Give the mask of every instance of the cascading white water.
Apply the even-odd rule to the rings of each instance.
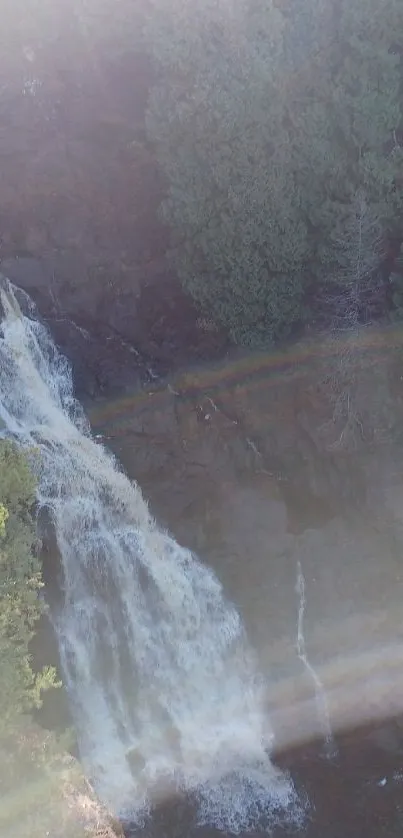
[[[119,815],[134,819],[164,793],[177,789],[191,792],[198,801],[200,820],[234,832],[252,827],[262,815],[269,820],[299,809],[291,782],[272,766],[267,751],[271,739],[263,709],[262,686],[236,610],[227,602],[215,575],[156,525],[138,487],[121,472],[111,455],[91,438],[89,426],[74,397],[69,365],[56,349],[47,330],[35,318],[30,300],[24,296],[23,314],[20,307],[21,293],[1,278],[0,293],[4,317],[0,329],[0,428],[24,446],[39,448],[41,457],[37,457],[39,506],[48,509],[55,528],[63,570],[61,602],[53,614],[65,680],[71,700],[83,763],[102,799]]]

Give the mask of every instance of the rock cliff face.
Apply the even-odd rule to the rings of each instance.
[[[5,83],[0,92],[0,270],[31,294],[62,349],[73,361],[79,391],[86,394],[134,385],[136,381],[158,376],[190,359],[209,357],[222,351],[224,338],[204,332],[191,301],[184,294],[165,256],[169,239],[157,213],[164,187],[145,136],[144,117],[152,70],[145,56],[135,52],[117,55],[105,45],[86,49],[74,32],[64,27],[62,42],[56,41],[0,57],[0,69]]]
[[[159,518],[180,528],[174,533],[186,541],[189,537],[189,520],[200,533],[200,520],[206,521],[203,539],[193,532],[195,549],[204,548],[204,538],[214,537],[213,526],[222,497],[232,497],[239,482],[275,494],[288,509],[288,524],[294,532],[333,518],[336,512],[348,516],[354,507],[377,509],[382,504],[383,480],[396,473],[401,454],[401,415],[403,400],[400,371],[401,343],[400,333],[385,330],[385,346],[366,352],[362,348],[359,382],[357,386],[357,409],[360,419],[355,435],[340,443],[340,426],[333,418],[333,408],[326,383],[335,363],[332,353],[319,341],[297,343],[287,352],[250,354],[170,377],[169,383],[156,383],[117,401],[101,401],[89,412],[93,427],[113,449],[130,475],[140,482]],[[366,333],[369,344],[383,333],[375,329],[373,335]]]
[[[322,734],[327,724],[316,691],[318,686],[305,662],[298,632],[303,631],[308,657],[324,687],[334,730],[401,712],[402,678],[389,674],[396,663],[395,652],[387,652],[399,636],[402,590],[401,560],[403,540],[403,488],[401,340],[393,330],[384,333],[386,347],[373,349],[378,331],[365,333],[371,349],[360,356],[360,373],[356,394],[357,432],[345,447],[324,380],[334,366],[334,356],[318,343],[296,345],[291,353],[251,355],[171,377],[169,384],[150,386],[125,398],[97,403],[91,412],[94,430],[116,454],[130,477],[138,481],[158,521],[215,570],[229,599],[236,603],[268,685],[268,706],[277,742],[284,745]],[[300,587],[302,577],[306,591],[306,603]]]
[[[164,264],[157,265],[150,281],[145,271],[139,276],[127,276],[122,268],[114,276],[103,264],[94,275],[83,254],[52,252],[37,258],[27,256],[4,259],[0,265],[1,272],[29,294],[37,305],[39,314],[48,325],[57,344],[73,365],[75,383],[79,397],[91,397],[106,393],[112,395],[164,377],[169,372],[185,363],[215,357],[224,351],[225,337],[216,333],[205,332],[198,324],[197,314],[191,303],[183,294],[175,278],[169,275]]]

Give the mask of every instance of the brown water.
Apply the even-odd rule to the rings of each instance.
[[[296,365],[278,377],[269,369],[238,374],[236,366],[179,377],[168,386],[93,410],[94,429],[103,435],[132,478],[137,479],[157,516],[181,543],[194,549],[216,572],[241,614],[267,684],[267,710],[275,736],[275,759],[289,770],[296,784],[310,801],[304,835],[400,835],[403,821],[403,737],[397,718],[403,707],[403,464],[399,436],[401,384],[395,373],[395,356],[370,361],[364,372],[363,406],[377,426],[365,425],[366,436],[349,447],[334,447],[326,397],[318,386],[318,369]],[[183,836],[204,831],[194,825],[191,805],[174,801],[158,812],[149,833]],[[379,420],[379,383],[382,387],[383,419]],[[335,737],[326,750],[324,740]]]

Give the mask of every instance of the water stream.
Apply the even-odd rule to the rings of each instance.
[[[40,451],[32,459],[38,474],[38,508],[46,510],[54,526],[62,566],[61,597],[52,611],[63,671],[77,731],[82,761],[100,796],[118,814],[131,820],[140,819],[158,799],[175,791],[191,793],[197,801],[199,822],[236,832],[284,817],[298,817],[299,808],[291,781],[271,764],[269,754],[272,736],[263,701],[265,686],[259,672],[240,618],[213,572],[157,526],[138,486],[124,475],[111,455],[91,437],[89,424],[74,397],[70,366],[58,352],[46,328],[39,321],[30,300],[2,279],[0,292],[3,315],[0,334],[0,427],[26,449]]]

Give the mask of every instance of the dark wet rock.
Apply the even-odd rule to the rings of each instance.
[[[141,290],[135,276],[126,279],[128,287],[121,287],[120,281],[109,280],[103,271],[93,271],[84,258],[66,253],[60,253],[39,259],[25,256],[5,259],[1,264],[1,272],[29,294],[36,303],[40,317],[47,323],[57,344],[73,365],[76,387],[80,396],[92,397],[106,393],[110,395],[158,381],[189,358],[198,359],[220,353],[223,345],[223,338],[212,340],[195,329],[196,314],[191,304],[169,278],[158,277],[152,290],[147,286]],[[158,282],[165,288],[160,292]]]

